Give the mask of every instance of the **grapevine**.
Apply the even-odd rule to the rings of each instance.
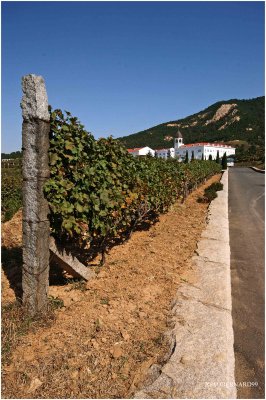
[[[61,110],[50,110],[51,114],[50,148],[49,153],[51,175],[45,186],[44,191],[50,207],[50,217],[52,232],[59,240],[85,247],[89,244],[90,250],[101,251],[104,261],[104,255],[106,251],[115,241],[129,237],[132,232],[141,222],[158,218],[159,214],[167,211],[176,200],[183,197],[205,179],[214,174],[220,172],[221,168],[217,163],[210,161],[201,161],[195,160],[189,164],[180,163],[174,159],[164,160],[151,157],[135,158],[129,154],[123,145],[111,137],[96,141],[80,122],[67,111],[64,116]]]

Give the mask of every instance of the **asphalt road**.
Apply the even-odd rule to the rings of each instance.
[[[238,398],[248,398],[253,399],[264,398],[264,388],[265,366],[264,362],[265,350],[264,344],[265,308],[265,288],[264,273],[265,251],[264,245],[265,187],[264,181],[265,175],[248,168],[230,168],[229,173],[229,215],[231,258],[232,302],[232,310],[235,346],[236,365],[235,370],[236,382],[257,382],[259,386],[238,388]]]

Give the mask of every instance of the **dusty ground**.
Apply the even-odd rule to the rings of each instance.
[[[50,286],[50,295],[63,300],[65,306],[55,311],[57,319],[46,328],[36,328],[21,336],[8,361],[3,367],[2,388],[2,397],[7,398],[128,398],[144,383],[146,370],[154,363],[161,363],[170,346],[164,336],[169,327],[169,321],[171,302],[175,295],[179,282],[186,279],[190,271],[190,261],[201,233],[206,223],[207,204],[197,203],[197,198],[210,183],[219,180],[221,175],[217,175],[188,197],[184,204],[177,203],[168,213],[160,217],[160,221],[147,231],[135,232],[129,242],[112,249],[107,257],[106,265],[99,270],[96,278],[88,283],[68,283]],[[2,299],[5,310],[15,300],[14,289],[19,291],[21,285],[13,282],[20,279],[20,274],[16,269],[16,263],[21,262],[21,212],[2,226],[2,244],[5,248],[5,273],[2,273]]]

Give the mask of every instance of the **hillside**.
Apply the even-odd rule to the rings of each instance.
[[[247,100],[241,100],[233,99],[226,101],[220,101],[197,113],[182,119],[167,122],[137,133],[119,138],[119,140],[129,148],[147,146],[152,148],[169,147],[173,147],[173,137],[179,128],[184,138],[184,143],[191,143],[201,141],[241,141],[264,149],[265,125],[265,96],[256,98]]]
[[[14,159],[21,158],[22,156],[22,152],[20,151],[15,151],[17,152],[5,153],[1,153],[1,159]]]
[[[118,138],[127,148],[148,146],[154,149],[159,148],[168,148],[173,146],[175,133],[180,129],[185,144],[202,141],[211,141],[209,142],[221,141],[225,142],[237,148],[236,153],[237,161],[242,162],[264,162],[265,117],[265,97],[261,96],[253,99],[245,100],[240,100],[234,99],[218,102],[199,112],[182,119],[166,122],[134,134]],[[2,153],[2,159],[21,157],[22,153],[18,151],[8,154]]]

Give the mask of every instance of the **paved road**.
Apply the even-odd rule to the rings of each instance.
[[[235,369],[236,382],[258,382],[258,386],[253,388],[238,388],[238,398],[264,398],[264,351],[264,329],[265,319],[264,306],[265,302],[264,261],[265,257],[264,248],[264,218],[265,214],[264,207],[264,193],[265,187],[264,183],[265,175],[254,171],[248,168],[232,168],[229,172],[229,215],[231,258],[231,266],[233,318],[233,323],[235,342],[236,370]]]

